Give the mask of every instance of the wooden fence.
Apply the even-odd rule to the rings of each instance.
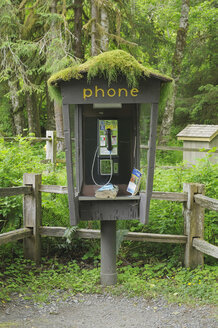
[[[57,137],[56,132],[57,131],[46,131],[46,137],[36,138],[38,137],[28,137],[29,140],[32,140],[32,142],[39,142],[46,141],[46,161],[50,162],[54,164],[59,163],[65,163],[65,159],[58,159],[56,155],[57,155],[57,146],[58,142],[64,142],[64,138],[62,137]],[[209,150],[213,150],[213,153],[218,153],[218,150],[215,150],[210,148],[202,150],[202,148],[189,148],[185,147],[167,146],[157,146],[156,148],[157,150],[168,151],[189,151],[208,152]],[[5,142],[6,141],[14,141],[16,137],[4,137]],[[149,149],[149,145],[140,145],[140,148],[145,150]],[[73,143],[75,140],[73,137],[72,139]]]
[[[183,205],[184,227],[184,235],[174,235],[130,232],[123,238],[126,240],[149,242],[172,243],[176,243],[185,244],[185,250],[184,261],[185,267],[195,268],[198,265],[203,265],[204,261],[203,253],[218,258],[218,247],[204,241],[204,207],[218,212],[218,200],[204,196],[204,185],[191,183],[192,184],[184,183],[183,192],[152,192],[152,198],[161,200],[181,202]],[[24,239],[24,256],[39,263],[41,258],[41,236],[46,236],[63,237],[67,228],[63,227],[47,227],[41,225],[41,193],[44,192],[48,193],[67,194],[67,187],[59,186],[41,185],[41,174],[24,174],[24,186],[7,188],[0,188],[0,197],[13,196],[23,194],[23,217],[24,227],[16,230],[1,234],[0,237],[0,245],[21,239]],[[75,236],[82,238],[100,238],[100,230],[78,229]]]

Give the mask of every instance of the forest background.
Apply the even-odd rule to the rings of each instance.
[[[46,130],[56,130],[58,136],[63,136],[63,127],[61,111],[61,106],[50,98],[47,85],[47,80],[51,74],[63,68],[87,60],[90,56],[95,55],[107,50],[119,49],[126,50],[145,66],[152,67],[174,78],[174,86],[172,91],[167,95],[165,103],[161,104],[159,122],[161,124],[159,142],[168,142],[170,131],[174,137],[176,133],[189,123],[206,124],[217,124],[217,76],[216,71],[218,55],[217,43],[217,19],[218,7],[216,1],[210,0],[203,1],[199,0],[76,0],[0,0],[0,63],[1,67],[0,84],[0,136],[25,135],[32,132],[37,136],[45,135]]]

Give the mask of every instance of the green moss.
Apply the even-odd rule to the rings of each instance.
[[[58,86],[56,85],[48,85],[48,91],[51,99],[54,100],[60,105],[62,104],[62,98],[60,90]]]
[[[59,81],[68,81],[72,79],[81,79],[87,76],[87,81],[90,82],[93,78],[98,77],[108,80],[108,86],[113,82],[117,82],[118,78],[121,76],[126,78],[127,83],[129,87],[136,87],[140,77],[154,77],[166,82],[172,81],[172,79],[167,76],[161,74],[157,71],[146,67],[141,64],[132,56],[126,52],[121,50],[114,50],[112,51],[105,52],[97,56],[90,58],[89,60],[82,64],[75,65],[60,71],[52,75],[48,81],[48,83],[50,90],[56,87],[56,89]],[[56,90],[52,90],[55,99],[57,95],[57,88]]]
[[[173,83],[164,83],[161,85],[160,98],[159,105],[159,109],[160,113],[163,113],[167,104],[167,100],[172,97],[173,90],[175,86],[174,85],[174,80]]]

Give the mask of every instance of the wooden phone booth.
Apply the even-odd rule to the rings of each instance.
[[[116,50],[92,58],[86,63],[61,71],[50,78],[49,82],[52,87],[61,91],[63,107],[64,130],[65,138],[69,209],[71,224],[75,225],[82,220],[101,220],[102,238],[102,266],[101,279],[103,284],[107,285],[116,283],[116,256],[114,246],[116,242],[116,220],[122,220],[139,219],[143,224],[148,222],[150,200],[152,193],[155,158],[156,136],[158,113],[158,104],[160,97],[161,85],[172,80],[165,76],[147,69],[140,64],[131,56],[124,51]],[[133,196],[126,192],[133,168],[140,169],[140,141],[139,136],[140,130],[139,117],[141,104],[151,104],[150,131],[148,157],[148,166],[146,182],[146,191]],[[99,199],[95,197],[95,191],[101,186],[109,182],[116,185],[120,188],[116,199]],[[138,75],[138,83],[131,85],[125,73],[128,66],[130,73]],[[111,80],[109,66],[113,64],[117,58],[116,69],[118,73],[116,80]],[[72,132],[74,127],[76,166],[73,170]],[[89,75],[94,65],[99,69],[99,73],[90,80]],[[103,68],[105,64],[105,74]]]

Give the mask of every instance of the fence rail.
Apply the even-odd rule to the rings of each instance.
[[[194,238],[193,241],[193,247],[194,247],[199,251],[205,254],[209,255],[213,257],[218,258],[218,247],[215,246],[209,243],[204,240],[202,240],[198,238]]]
[[[183,235],[172,235],[162,234],[146,233],[132,232],[128,232],[123,238],[124,240],[137,241],[150,242],[171,243],[180,243],[185,244],[187,240],[187,236]],[[42,236],[59,237],[63,237],[67,229],[68,228],[58,227],[42,227],[44,226],[40,227],[40,233]],[[77,229],[76,233],[76,237],[80,238],[95,239],[100,239],[101,237],[100,230],[86,229]]]
[[[57,145],[60,141],[64,142],[64,137],[57,137],[56,132],[57,131],[46,131],[46,137],[27,137],[28,140],[30,140],[35,143],[35,142],[39,142],[46,141],[46,160],[43,160],[43,162],[50,162],[54,164],[59,163],[66,163],[65,159],[59,159],[56,157],[57,151]],[[204,148],[204,149],[196,147],[189,148],[185,147],[169,146],[157,146],[156,148],[157,150],[168,151],[188,151],[203,152],[207,152],[211,150],[214,152],[212,153],[218,153],[218,149],[215,150],[211,148]],[[6,141],[12,141],[16,140],[16,137],[4,137],[5,142]],[[141,144],[139,149],[144,149],[146,150],[150,148],[148,147],[150,146]],[[72,138],[71,139],[74,143],[75,139],[76,138]]]
[[[194,195],[194,199],[196,203],[202,207],[206,208],[210,210],[218,211],[218,201],[217,199],[213,199],[203,195]]]
[[[32,187],[30,186],[17,186],[19,187],[14,187],[0,188],[0,197],[13,196],[18,195],[22,195],[32,194]]]
[[[19,229],[5,233],[1,234],[0,237],[0,245],[15,241],[26,238],[32,236],[32,230],[28,228],[22,228],[20,229]]]
[[[185,251],[184,262],[185,266],[193,268],[199,265],[203,265],[203,253],[218,258],[218,247],[208,243],[203,240],[204,224],[204,207],[213,210],[218,211],[218,200],[210,198],[204,195],[204,186],[199,184],[192,184],[184,183],[183,192],[162,192],[154,191],[152,194],[152,199],[183,202],[184,230],[184,235],[179,235],[157,234],[149,233],[129,232],[124,236],[124,240],[140,241],[147,242],[172,243],[179,243],[185,245]],[[21,239],[24,239],[24,253],[25,257],[40,262],[40,240],[41,236],[63,237],[67,228],[63,227],[46,227],[41,225],[41,193],[44,192],[48,193],[67,194],[67,187],[61,186],[41,185],[41,174],[24,174],[24,186],[20,187],[0,188],[0,196],[3,197],[23,194],[24,200],[23,199],[24,228],[0,234],[0,245]],[[77,229],[76,233],[76,237],[83,238],[100,238],[100,230],[84,229]]]
[[[218,153],[218,149],[216,150],[215,150],[212,148],[201,148],[195,147],[189,148],[185,147],[169,146],[157,146],[156,148],[157,150],[170,151],[192,151],[207,152],[211,150],[215,153]],[[40,142],[45,141],[52,142],[52,137],[26,137],[27,140],[31,140],[33,142]],[[17,137],[4,137],[2,138],[6,141],[15,141]],[[149,147],[150,146],[141,144],[140,147],[142,149],[149,149]],[[64,137],[56,137],[56,141],[64,141]],[[75,141],[75,138],[71,138],[72,141]],[[55,131],[51,131],[54,132],[56,135]]]

